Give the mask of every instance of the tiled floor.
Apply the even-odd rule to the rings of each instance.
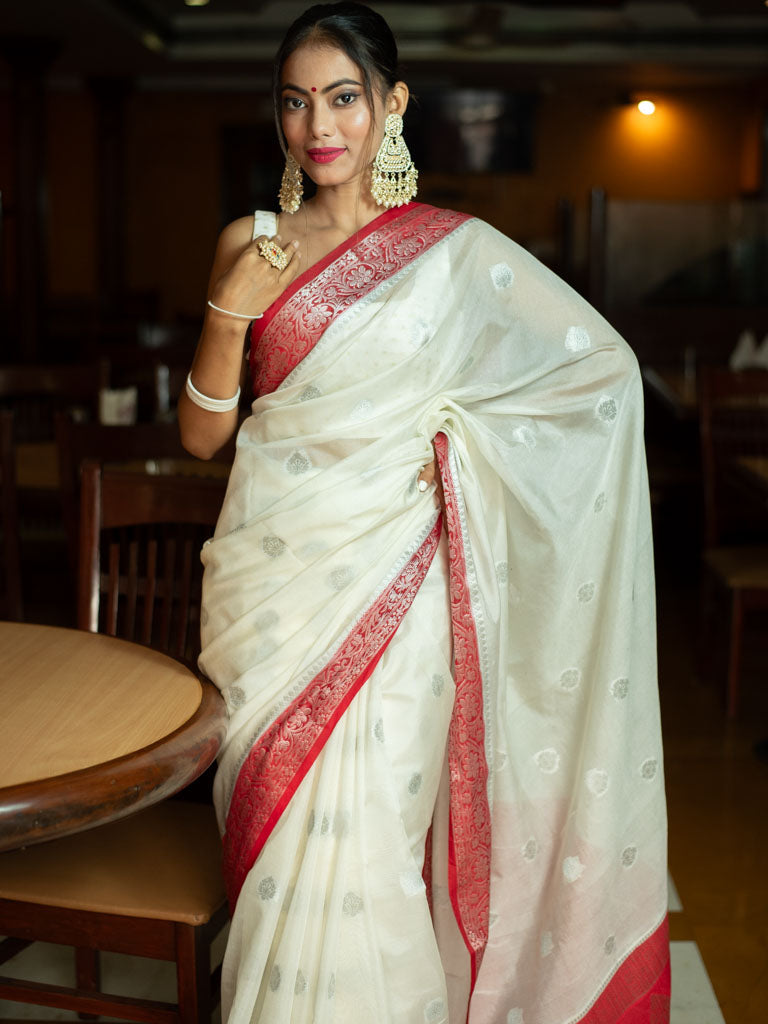
[[[664,523],[657,533],[660,677],[670,823],[670,870],[674,883],[670,889],[673,989],[671,1024],[765,1024],[768,1020],[768,762],[755,756],[754,744],[768,737],[768,633],[765,614],[751,623],[745,654],[742,713],[738,722],[729,725],[724,716],[720,694],[714,682],[701,680],[698,663],[702,638],[698,632],[697,559],[694,540],[682,530],[673,536]],[[173,976],[166,966],[108,956],[105,971],[107,983],[135,985],[163,996],[173,992]],[[69,971],[69,956],[48,946],[21,955],[31,978],[51,980],[57,971]],[[0,1003],[0,1019],[23,1019],[26,1009],[18,1004]],[[28,1017],[65,1017],[31,1008]]]

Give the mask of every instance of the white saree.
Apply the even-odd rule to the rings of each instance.
[[[240,432],[228,492],[214,538],[205,547],[202,669],[221,687],[232,716],[215,789],[233,917],[223,974],[223,1014],[230,1024],[422,1024],[426,1021],[456,1024],[660,1024],[668,1019],[669,975],[666,923],[666,830],[655,658],[654,588],[639,373],[631,350],[590,306],[522,249],[481,221],[414,203],[386,213],[299,278],[254,328],[252,362],[257,398]],[[445,493],[444,523],[432,493],[420,493],[415,482],[435,444]]]

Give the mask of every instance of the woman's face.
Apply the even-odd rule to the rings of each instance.
[[[319,186],[339,185],[355,179],[370,165],[383,135],[384,101],[374,92],[376,130],[372,139],[372,114],[366,99],[362,75],[359,68],[340,50],[327,45],[306,44],[293,52],[284,64],[282,72],[282,126],[290,152],[303,168]]]

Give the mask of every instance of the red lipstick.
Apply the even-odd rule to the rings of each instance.
[[[306,150],[308,155],[315,163],[329,163],[333,161],[346,151],[344,148],[318,148]]]

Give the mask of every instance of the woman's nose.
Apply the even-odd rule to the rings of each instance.
[[[310,125],[312,133],[315,138],[327,137],[333,134],[332,117],[325,105],[317,104],[311,112],[310,119]]]

